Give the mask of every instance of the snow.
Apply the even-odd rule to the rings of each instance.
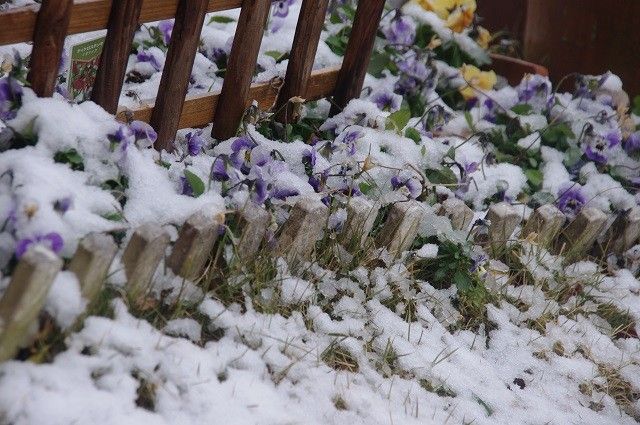
[[[406,104],[383,111],[372,99],[384,93],[399,102],[408,98],[394,92],[399,77],[386,69],[381,79],[367,74],[361,99],[352,100],[341,112],[328,119],[329,101],[305,105],[301,116],[322,119],[320,128],[311,140],[270,138],[260,132],[268,114],[242,128],[239,136],[256,146],[237,155],[238,137],[214,142],[210,125],[202,129],[203,147],[197,155],[190,155],[185,136],[196,129],[180,129],[174,153],[154,151],[149,140],[113,141],[122,124],[91,101],[73,105],[61,97],[40,100],[26,87],[16,116],[0,126],[34,138],[24,147],[0,151],[0,297],[8,286],[19,241],[55,232],[64,242],[59,255],[69,261],[82,237],[92,232],[113,233],[120,246],[106,279],[109,308],[88,310],[77,277],[67,270],[56,275],[43,309],[53,320],[60,342],[54,347],[30,346],[31,362],[16,359],[0,364],[0,424],[193,424],[222,422],[236,424],[440,424],[445,423],[512,424],[552,423],[631,424],[640,419],[640,342],[635,335],[640,317],[640,244],[617,258],[588,258],[569,265],[554,251],[514,235],[507,257],[490,259],[467,231],[453,231],[450,220],[436,214],[443,199],[456,196],[473,209],[474,227],[480,229],[489,204],[504,199],[528,217],[535,207],[531,197],[547,191],[553,201],[568,183],[579,189],[590,207],[599,208],[609,216],[638,205],[637,177],[638,157],[618,143],[601,147],[608,157],[600,163],[585,156],[587,123],[597,137],[620,133],[610,94],[622,92],[622,80],[608,74],[596,93],[583,96],[559,93],[547,112],[547,98],[531,99],[532,113],[519,115],[509,109],[521,102],[521,87],[500,86],[457,111],[437,94],[464,86],[459,69],[436,58],[437,81],[418,94],[433,111],[442,108],[444,121],[430,128],[420,113],[400,125],[392,113],[406,111]],[[154,273],[147,310],[129,307],[124,294],[128,285],[121,254],[137,225],[158,223],[175,243],[180,225],[194,212],[220,217],[254,199],[259,176],[273,188],[296,194],[260,203],[271,215],[268,233],[276,233],[297,201],[308,196],[331,204],[327,239],[336,268],[313,260],[291,268],[284,259],[275,259],[267,270],[253,270],[263,258],[239,266],[239,270],[210,285],[177,277],[162,260]],[[348,252],[338,237],[347,218],[348,192],[355,192],[384,206],[413,197],[424,207],[416,249],[396,260],[381,246]],[[239,10],[215,13],[232,20],[225,23],[206,18],[189,88],[190,95],[221,90],[220,61],[214,57],[230,51]],[[263,40],[254,81],[265,82],[285,75],[288,61],[273,58],[289,52],[301,3],[296,1],[276,32],[273,17]],[[453,242],[475,265],[456,269],[487,291],[487,298],[477,300],[451,276],[448,288],[417,276],[421,263],[447,264],[443,242]],[[401,10],[418,24],[427,24],[444,42],[451,41],[480,64],[488,57],[470,36],[470,28],[454,34],[438,16],[411,0]],[[127,68],[149,79],[126,82],[119,104],[132,108],[149,101],[157,92],[162,71],[131,54]],[[498,111],[525,131],[512,139],[508,160],[501,160],[489,136],[495,130],[505,135],[513,129],[495,122]],[[340,64],[341,59],[324,41],[347,24],[331,22],[323,32],[313,69]],[[243,182],[224,181],[211,173],[217,160],[244,162]],[[547,129],[563,123],[575,133],[556,145],[541,137]],[[190,195],[184,188],[186,170],[202,182],[202,193]],[[167,47],[158,43],[146,48],[163,68]],[[152,42],[151,22],[136,33],[136,43]],[[541,172],[541,186],[534,188],[524,171]],[[0,48],[3,57],[15,47],[25,57],[31,47],[19,45]],[[417,184],[420,194],[396,185],[406,179]],[[231,244],[223,247],[225,262],[235,264]],[[68,163],[65,154],[79,156],[82,167]],[[617,321],[632,320],[624,336]],[[578,151],[578,162],[568,162],[569,151]],[[628,385],[624,401],[614,391]],[[379,38],[375,49],[383,50],[386,41]],[[318,191],[309,175],[322,180]],[[273,163],[257,166],[257,156]],[[481,303],[481,313],[473,312],[473,302]]]

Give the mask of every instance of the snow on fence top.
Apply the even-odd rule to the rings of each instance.
[[[119,118],[129,117],[150,122],[158,134],[156,148],[170,151],[178,128],[203,126],[213,120],[212,136],[225,140],[235,134],[245,111],[254,99],[266,110],[275,105],[284,120],[291,111],[290,98],[300,98],[310,100],[334,95],[334,108],[341,108],[353,98],[360,96],[367,66],[384,5],[384,0],[367,1],[358,7],[342,69],[328,68],[312,73],[313,63],[329,0],[305,1],[300,14],[286,77],[279,91],[275,84],[251,84],[261,42],[272,0],[145,0],[126,0],[114,2],[102,0],[44,0],[39,10],[27,7],[0,13],[0,45],[34,40],[29,81],[35,93],[46,98],[53,94],[58,65],[66,35],[103,29],[108,30],[91,99],[111,113],[116,113],[127,61],[135,30],[139,23],[175,17],[175,24],[157,97],[152,105],[132,111],[120,111]],[[184,100],[206,13],[241,7],[241,12],[221,92]]]

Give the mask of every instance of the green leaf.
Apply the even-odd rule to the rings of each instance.
[[[543,174],[540,170],[534,169],[527,169],[526,171],[525,169],[525,174],[531,186],[535,189],[536,189],[542,186],[543,180]]]
[[[564,152],[564,157],[563,162],[566,167],[571,167],[578,163],[582,157],[583,153],[581,149],[577,147],[571,147]]]
[[[559,150],[563,151],[569,148],[568,140],[577,138],[567,123],[557,123],[547,127],[546,129],[542,131],[542,144],[553,147]]]
[[[365,195],[366,195],[370,194],[374,187],[374,184],[372,184],[368,182],[362,182],[359,184],[359,188],[361,192]]]
[[[386,128],[388,130],[393,130],[400,131],[404,129],[411,117],[410,109],[403,108],[389,115],[387,119]]]
[[[429,169],[425,170],[425,175],[429,181],[433,184],[454,184],[458,183],[457,178],[453,171],[447,167],[437,170]]]
[[[469,275],[466,271],[461,270],[457,269],[453,276],[453,281],[459,291],[465,291],[469,289],[472,285],[472,281]]]
[[[124,218],[121,212],[115,211],[116,212],[111,212],[103,215],[102,217],[110,221],[114,221],[119,222],[124,221]]]
[[[235,22],[236,20],[232,18],[224,16],[220,16],[219,15],[215,16],[212,16],[209,21],[209,24],[214,23],[220,23],[225,24]]]
[[[203,181],[195,174],[185,168],[184,173],[185,177],[193,191],[193,196],[196,198],[200,196],[204,193],[205,189],[205,185]]]
[[[68,149],[70,150],[56,152],[53,158],[55,162],[64,164],[68,164],[72,170],[83,171],[84,167],[83,159],[76,149]]]
[[[527,104],[517,104],[510,109],[515,113],[519,115],[530,115],[533,111],[533,109],[531,105]]]
[[[277,61],[283,56],[283,53],[273,50],[269,50],[271,51],[266,51],[264,54],[273,58]]]
[[[470,130],[475,133],[477,131],[473,122],[473,118],[470,112],[469,111],[465,111],[464,114],[465,120]]]
[[[638,116],[640,116],[640,95],[634,97],[633,102],[632,113]]]
[[[420,133],[413,127],[407,127],[405,131],[405,137],[412,139],[417,145],[421,144],[422,139]]]
[[[382,78],[384,70],[389,69],[389,67],[392,63],[391,59],[388,53],[382,52],[374,51],[370,60],[368,68],[368,73],[372,75],[377,78]]]

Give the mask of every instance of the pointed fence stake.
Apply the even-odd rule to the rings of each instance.
[[[425,212],[421,203],[414,200],[408,200],[410,201],[398,202],[392,205],[387,218],[376,240],[376,244],[380,247],[386,247],[389,253],[394,256],[398,256],[409,249],[417,237],[420,222]]]
[[[576,218],[569,224],[562,231],[556,245],[556,250],[564,255],[567,262],[578,260],[585,256],[592,247],[600,233],[601,233],[607,221],[607,217],[601,210],[591,207],[587,207],[582,209]]]
[[[189,280],[195,281],[200,277],[207,262],[212,253],[214,245],[219,235],[220,226],[224,223],[224,214],[220,217],[216,217],[199,212],[193,215],[185,222],[180,231],[179,236],[167,261],[167,265],[172,269],[174,273]]]
[[[236,251],[239,257],[243,259],[250,259],[256,256],[265,237],[266,231],[270,224],[271,216],[266,210],[249,201],[243,208],[236,212],[235,216],[237,221],[237,226],[240,236],[236,246]]]
[[[512,235],[521,220],[520,214],[509,204],[505,202],[501,202],[490,207],[485,218],[490,221],[488,232],[489,242],[494,255],[498,255],[503,251],[506,246],[507,242]]]
[[[69,270],[73,272],[77,277],[80,284],[82,296],[91,304],[94,300],[100,291],[106,278],[111,263],[117,251],[117,246],[114,242],[111,236],[104,234],[91,234],[84,238],[79,244],[75,254],[69,265]]]
[[[637,242],[640,237],[640,207],[636,206],[628,210],[621,212],[616,218],[609,230],[607,232],[605,238],[605,244],[607,244],[608,252],[612,252],[619,255],[631,248]]]
[[[37,320],[46,300],[47,294],[57,274],[62,266],[62,260],[46,247],[36,246],[29,249],[20,260],[14,272],[11,280],[0,300],[0,362],[13,358],[21,345],[25,342],[29,329]]]
[[[136,301],[147,292],[154,274],[160,262],[164,256],[166,248],[170,241],[169,235],[159,226],[152,224],[145,224],[137,229],[133,234],[123,254],[122,260],[124,264],[125,272],[127,279],[127,290],[131,299]]]
[[[564,214],[554,205],[549,204],[538,207],[531,215],[524,227],[519,238],[524,239],[535,233],[535,242],[544,247],[548,247],[556,238],[564,225],[566,218]]]
[[[323,237],[323,233],[328,219],[328,208],[320,200],[309,198],[305,198],[297,202],[293,208],[288,219],[284,224],[278,238],[276,253],[283,256],[291,263],[297,260],[304,260],[309,258],[313,252],[315,247],[315,243]]]
[[[355,243],[354,249],[360,248],[364,243],[372,230],[380,208],[380,203],[373,203],[362,197],[353,197],[349,199],[347,206],[347,218],[343,232],[340,236],[340,240],[343,245],[349,246],[350,244]]]
[[[474,213],[462,200],[455,198],[448,198],[443,203],[437,215],[448,217],[451,222],[453,230],[464,230],[468,228],[473,220]]]

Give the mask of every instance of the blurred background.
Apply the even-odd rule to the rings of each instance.
[[[483,19],[481,24],[493,33],[504,31],[515,43],[505,41],[501,48],[513,55],[548,67],[551,78],[556,84],[565,76],[575,72],[586,74],[601,74],[609,70],[621,77],[625,89],[631,98],[640,94],[640,0],[477,0],[478,14]],[[565,84],[573,84],[572,79],[567,79],[562,88],[569,89]]]

